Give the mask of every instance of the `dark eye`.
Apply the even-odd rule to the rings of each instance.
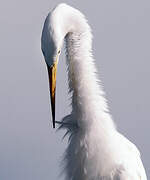
[[[60,50],[59,49],[58,54],[60,54]]]

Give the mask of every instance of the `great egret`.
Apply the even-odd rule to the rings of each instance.
[[[66,56],[68,67],[68,74],[70,93],[72,93],[72,110],[71,114],[65,117],[60,124],[60,128],[66,128],[68,133],[70,134],[70,141],[65,153],[65,159],[64,157],[65,165],[66,179],[69,180],[146,180],[146,174],[140,158],[140,154],[135,145],[117,131],[113,121],[109,113],[103,91],[96,74],[96,69],[92,53],[92,37],[91,30],[84,16],[80,11],[69,6],[63,3],[55,7],[48,15],[45,21],[41,41],[42,49],[48,70],[50,85],[51,102],[53,121],[53,127],[55,127],[55,99],[56,77],[57,65],[62,46],[64,39],[66,42]]]

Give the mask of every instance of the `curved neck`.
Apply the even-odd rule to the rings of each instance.
[[[74,121],[78,126],[83,128],[90,127],[93,125],[97,126],[99,122],[102,127],[108,127],[106,129],[113,129],[114,125],[112,120],[108,112],[107,105],[106,101],[103,95],[104,93],[99,83],[96,73],[96,69],[94,61],[92,54],[92,36],[90,27],[87,22],[83,14],[77,10],[69,6],[62,4],[55,8],[49,16],[49,20],[50,26],[49,26],[47,22],[47,32],[50,28],[51,38],[53,36],[56,47],[60,47],[64,38],[66,42],[66,53],[68,68],[68,76],[70,92],[72,93],[72,119],[74,114],[76,119]]]
[[[90,30],[85,29],[87,30],[86,31],[81,33],[79,32],[69,32],[65,38],[66,40],[66,53],[68,68],[68,76],[70,92],[72,92],[72,114],[75,114],[78,126],[86,128],[87,127],[91,127],[91,125],[98,125],[98,120],[103,127],[109,126],[111,129],[115,127],[114,126],[113,122],[108,112],[107,105],[106,101],[104,97],[104,93],[101,86],[100,87],[100,82],[98,80],[96,73],[97,72],[92,54],[92,49],[91,45],[92,41],[92,36]]]

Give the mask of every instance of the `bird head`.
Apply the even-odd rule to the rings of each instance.
[[[55,128],[55,100],[56,82],[57,64],[58,64],[59,58],[61,52],[61,48],[63,43],[63,39],[59,28],[59,23],[56,23],[58,22],[53,20],[57,18],[54,18],[52,13],[49,13],[45,21],[42,33],[41,42],[41,47],[47,66],[48,73],[49,79],[50,94],[51,100],[52,117],[53,121],[53,128]]]

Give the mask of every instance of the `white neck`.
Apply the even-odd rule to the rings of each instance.
[[[75,118],[74,123],[78,126],[83,129],[90,128],[92,124],[96,126],[100,125],[105,129],[114,129],[114,125],[112,120],[108,112],[107,105],[102,88],[96,74],[96,69],[93,57],[92,56],[92,36],[90,27],[87,22],[83,14],[76,9],[73,8],[64,4],[60,4],[54,9],[50,15],[50,22],[52,22],[45,27],[47,27],[46,32],[49,32],[49,26],[50,28],[50,37],[55,37],[54,43],[56,43],[56,47],[60,47],[60,46],[65,38],[66,42],[66,54],[68,66],[68,75],[70,92],[72,93],[72,111],[71,115],[72,115],[71,119]]]
[[[107,127],[114,129],[114,125],[112,120],[108,112],[108,110],[106,100],[103,95],[104,95],[104,93],[100,84],[100,82],[97,77],[95,64],[94,60],[92,56],[92,46],[91,48],[92,41],[92,37],[89,26],[86,24],[88,28],[86,28],[86,31],[80,32],[74,32],[68,33],[65,39],[66,39],[66,54],[68,66],[68,76],[70,92],[72,92],[72,110],[73,110],[72,114],[75,114],[78,127],[87,128],[91,127],[91,125],[96,125],[96,126],[100,123],[102,127]]]

